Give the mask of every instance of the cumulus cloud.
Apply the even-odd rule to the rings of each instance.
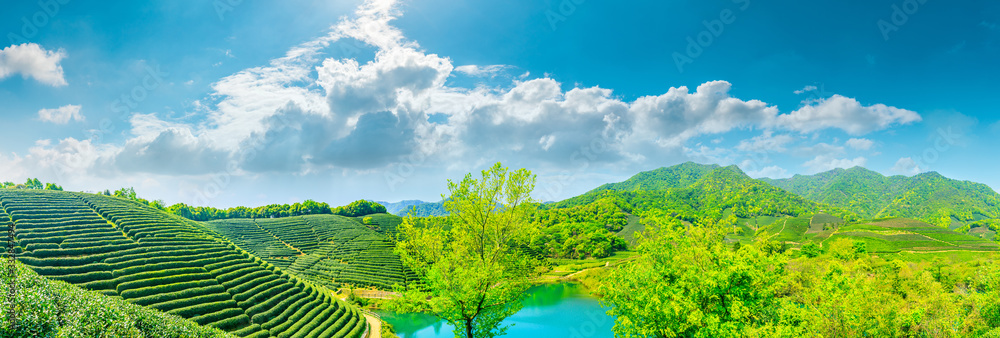
[[[214,82],[210,96],[187,114],[204,116],[203,122],[189,123],[161,119],[152,114],[135,114],[129,139],[122,145],[99,145],[67,138],[56,145],[38,145],[39,154],[23,158],[27,161],[58,156],[59,152],[95,158],[90,163],[112,177],[115,172],[166,175],[209,175],[222,171],[251,175],[258,173],[329,173],[335,170],[365,172],[386,168],[418,154],[423,166],[472,166],[503,159],[505,164],[559,170],[601,166],[629,171],[652,164],[666,164],[687,158],[730,164],[746,157],[740,152],[786,152],[799,137],[786,131],[807,132],[833,128],[857,135],[921,120],[917,113],[883,105],[864,106],[852,99],[839,96],[813,101],[790,113],[781,114],[776,106],[757,100],[733,97],[729,81],[709,81],[691,89],[684,86],[669,88],[665,93],[624,101],[611,89],[596,86],[568,88],[550,77],[497,77],[495,87],[463,87],[448,83],[454,76],[493,77],[514,67],[499,65],[454,65],[452,59],[425,51],[390,23],[400,15],[397,0],[369,0],[359,7],[353,18],[345,18],[324,35],[295,47],[265,65],[243,70]],[[806,167],[831,168],[866,161],[838,159],[845,148],[824,144],[797,150],[816,158]],[[699,137],[717,137],[737,129],[761,133],[733,148],[701,146]],[[335,59],[324,54],[334,46],[347,44],[357,52],[370,49],[371,55]],[[774,165],[752,172],[761,176],[786,177],[786,170]]]
[[[40,45],[33,43],[27,43],[18,45],[13,45],[0,50],[0,80],[19,73],[25,79],[30,78],[47,85],[58,87],[67,85],[60,62],[66,57],[65,51],[61,49],[53,51],[43,49]]]
[[[842,168],[846,169],[858,166],[865,166],[868,160],[864,157],[859,157],[852,159],[840,159],[830,155],[820,155],[815,157],[815,158],[804,163],[803,166],[813,173],[823,172],[838,168]]]
[[[899,159],[895,164],[891,170],[894,173],[904,175],[910,175],[910,176],[918,174],[923,171],[912,157],[905,157]]]
[[[43,121],[59,124],[67,124],[70,120],[81,122],[79,121],[84,121],[84,116],[80,113],[81,107],[80,105],[66,105],[55,109],[41,109],[38,113],[39,119]]]
[[[796,139],[789,135],[783,134],[775,135],[773,131],[765,131],[762,135],[746,140],[741,141],[737,146],[736,149],[741,151],[763,153],[779,153],[787,151],[786,145],[794,141]]]
[[[845,144],[849,147],[856,150],[867,150],[871,149],[874,145],[874,141],[869,139],[861,138],[850,138]]]
[[[881,104],[865,106],[856,100],[839,95],[834,95],[829,98],[817,100],[790,113],[778,116],[775,122],[775,126],[805,133],[830,128],[841,129],[853,135],[863,135],[874,131],[883,130],[896,125],[903,125],[922,121],[922,117],[915,112]]]

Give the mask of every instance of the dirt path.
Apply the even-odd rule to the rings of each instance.
[[[367,338],[381,338],[381,320],[372,316],[368,314],[364,314],[365,317],[369,325],[370,329]]]
[[[768,240],[769,240],[781,234],[785,228],[785,227],[787,224],[787,219],[784,221],[781,229],[773,235],[768,238]]]

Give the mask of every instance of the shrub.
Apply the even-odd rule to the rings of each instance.
[[[225,293],[225,289],[220,285],[212,285],[206,287],[192,288],[180,291],[153,295],[129,300],[133,303],[145,306],[153,304],[194,297],[208,294]]]
[[[243,310],[236,308],[228,308],[223,310],[191,318],[191,320],[201,325],[206,325],[210,323],[218,321],[226,318],[235,317],[243,314]]]
[[[139,298],[159,294],[180,291],[192,288],[205,287],[217,284],[215,280],[199,280],[201,281],[185,282],[172,284],[147,287],[138,289],[128,290],[120,293],[121,297],[128,299]]]
[[[200,304],[178,309],[172,310],[166,313],[178,315],[182,317],[188,318],[229,308],[236,308],[235,302],[228,300],[226,301],[221,301],[212,303]]]
[[[108,280],[112,279],[111,273],[106,271],[93,271],[95,272],[90,272],[78,274],[67,275],[51,276],[50,278],[66,282],[75,284],[86,283],[95,281]]]
[[[253,281],[243,284],[255,284],[248,290],[239,293],[234,295],[233,299],[239,303],[255,297],[270,289],[286,282],[282,279],[275,277],[270,277],[274,279],[272,279],[258,284]],[[267,276],[262,278],[268,278]]]
[[[193,273],[195,274],[177,275],[146,279],[132,281],[119,284],[116,289],[118,292],[122,292],[126,290],[136,289],[145,287],[171,284],[184,281],[210,280],[215,283],[215,281],[209,273]]]
[[[209,294],[195,297],[185,298],[149,305],[148,307],[166,312],[171,310],[190,306],[200,304],[229,300],[231,297],[226,293],[216,293],[214,294]]]

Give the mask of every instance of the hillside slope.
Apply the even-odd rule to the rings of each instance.
[[[271,336],[358,337],[365,331],[367,324],[356,308],[337,301],[327,289],[292,276],[240,249],[199,223],[164,213],[129,200],[90,194],[42,191],[0,190],[0,218],[8,217],[16,226],[15,237],[24,254],[17,259],[42,276],[71,283],[86,289],[119,296],[132,303],[183,317],[198,323],[248,337],[267,337]]]
[[[951,223],[967,223],[984,219],[993,219],[1000,218],[1000,195],[986,185],[973,182],[949,179],[935,172],[924,173],[912,177],[898,176],[884,176],[876,172],[858,167],[848,169],[838,169],[810,176],[798,175],[791,178],[778,180],[764,179],[768,183],[814,201],[850,210],[865,218],[902,217],[916,218],[943,227],[958,227]]]
[[[203,223],[209,228],[225,237],[241,248],[299,277],[330,288],[337,288],[345,284],[367,287],[371,286],[390,290],[394,284],[405,285],[412,273],[403,267],[401,260],[392,250],[393,246],[388,236],[395,233],[395,228],[402,219],[383,213],[354,218],[332,215],[314,215],[267,219],[239,219],[219,220]],[[362,224],[367,219],[368,224]]]
[[[0,337],[158,337],[211,338],[236,337],[218,329],[203,327],[177,316],[156,311],[124,301],[120,298],[107,296],[94,292],[87,291],[68,283],[50,280],[42,277],[18,261],[15,265],[16,277],[14,283],[17,291],[14,301],[14,314],[15,324],[12,328],[8,319],[8,306],[0,306],[0,328]],[[10,285],[10,277],[5,270],[0,279],[0,284],[6,286]]]
[[[807,212],[814,212],[824,208],[823,206],[763,182],[749,177],[736,166],[724,167],[686,163],[677,166],[640,173],[621,183],[606,184],[585,194],[555,203],[545,205],[546,208],[563,208],[589,204],[604,198],[614,198],[631,206],[629,212],[636,214],[654,211],[659,211],[675,214],[680,218],[691,221],[702,219],[720,220],[729,213],[743,219],[764,215],[778,216],[785,215],[795,216]]]

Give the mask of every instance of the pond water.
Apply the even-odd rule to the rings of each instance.
[[[525,308],[504,321],[504,325],[511,324],[505,337],[583,338],[596,338],[613,337],[613,318],[606,314],[607,308],[602,308],[597,298],[590,295],[581,285],[564,283],[536,286],[531,288],[523,301]],[[401,338],[425,338],[454,337],[452,326],[432,316],[424,314],[399,314],[388,312],[378,312],[384,320],[392,324]]]

